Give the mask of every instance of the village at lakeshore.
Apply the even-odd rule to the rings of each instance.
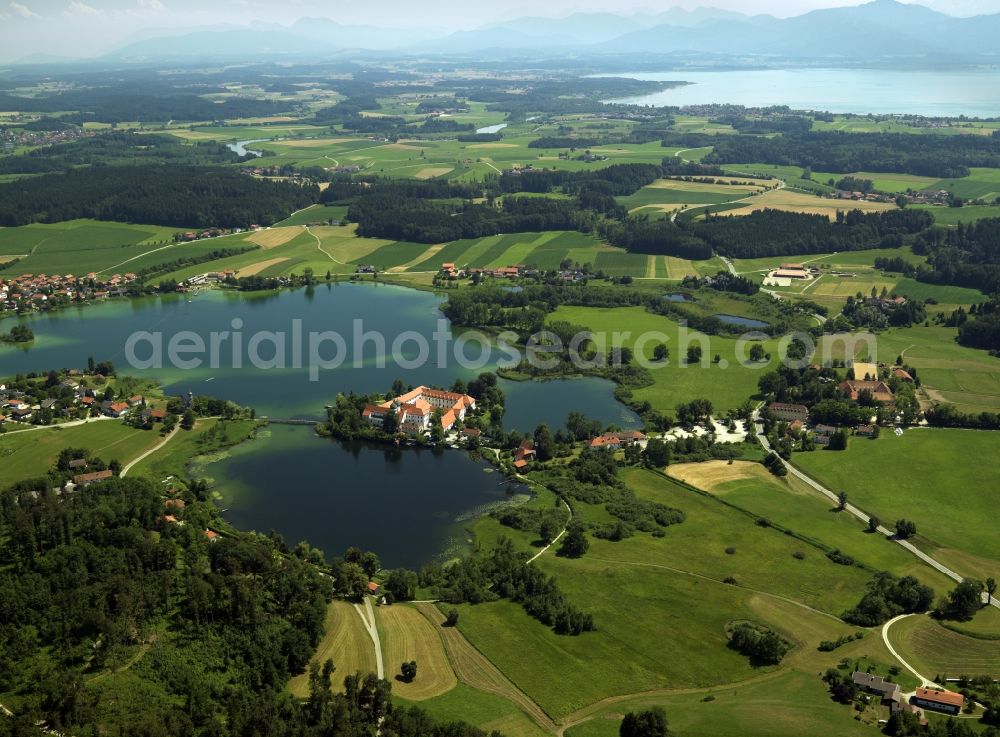
[[[880,114],[876,99],[850,101],[871,113],[663,102],[685,79],[599,78],[559,69],[501,74],[488,64],[432,72],[416,61],[330,69],[290,62],[287,69],[180,72],[147,84],[167,115],[135,121],[128,91],[95,105],[51,108],[52,80],[23,78],[1,105],[0,138],[0,473],[0,734],[426,734],[443,737],[603,737],[669,734],[683,736],[995,735],[1000,723],[1000,538],[994,529],[1000,489],[1000,121],[974,115]],[[152,359],[161,345],[183,340],[193,361]],[[543,332],[544,364],[518,360]],[[359,349],[333,365],[334,335]],[[447,361],[433,351],[436,335],[446,335]],[[656,107],[610,102],[656,96]],[[328,336],[313,356],[309,336]]]

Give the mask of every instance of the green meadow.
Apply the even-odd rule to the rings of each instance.
[[[1000,538],[996,534],[993,515],[1000,504],[1000,473],[991,462],[964,462],[959,459],[993,459],[1000,453],[1000,434],[984,431],[916,428],[898,437],[887,431],[876,441],[858,437],[851,438],[848,450],[843,452],[823,451],[796,454],[793,462],[829,488],[847,491],[852,503],[869,513],[877,516],[891,529],[896,519],[905,518],[917,523],[917,544],[962,574],[971,577],[1000,576]]]
[[[150,430],[137,430],[115,420],[94,420],[86,424],[63,428],[57,426],[36,430],[0,434],[0,486],[6,487],[15,482],[44,475],[56,461],[61,450],[70,447],[86,449],[92,454],[107,462],[118,460],[123,465],[159,442],[161,438],[158,433]]]
[[[773,528],[758,526],[753,517],[687,488],[655,472],[635,469],[624,472],[623,479],[642,498],[684,510],[686,521],[668,528],[662,539],[641,533],[617,543],[592,538],[589,552],[581,559],[569,560],[546,553],[535,564],[555,576],[569,599],[593,614],[599,630],[576,637],[561,637],[528,617],[510,601],[461,607],[459,627],[472,643],[553,717],[571,720],[574,712],[605,698],[656,689],[711,688],[771,674],[785,668],[754,668],[726,646],[725,624],[737,619],[751,619],[775,628],[796,645],[788,661],[813,660],[817,643],[852,630],[835,617],[858,599],[869,576],[860,569],[835,565],[816,549]],[[587,522],[606,522],[604,507],[576,504],[576,513]],[[494,520],[476,522],[477,539],[488,539],[503,530]],[[799,560],[794,554],[804,549],[807,553]]]
[[[73,274],[78,276],[89,272],[119,269],[137,271],[136,261],[150,262],[152,255],[144,259],[145,255],[172,243],[172,237],[179,229],[159,226],[127,224],[89,220],[76,220],[50,224],[34,224],[18,227],[0,228],[0,256],[22,256],[19,261],[0,272],[5,275],[36,274]],[[171,261],[172,257],[163,257],[162,261]]]
[[[651,357],[655,344],[666,340],[670,353],[669,362],[663,366],[655,366],[649,370],[655,382],[651,386],[633,391],[635,401],[649,401],[656,410],[672,413],[678,404],[698,398],[709,398],[718,413],[737,408],[757,392],[757,380],[773,363],[765,362],[749,367],[738,365],[736,350],[737,339],[724,336],[707,336],[690,329],[691,340],[679,346],[681,328],[674,320],[648,312],[640,307],[606,309],[585,307],[561,306],[550,316],[550,321],[565,321],[587,327],[610,347],[615,333],[629,333],[622,336],[621,344]],[[717,353],[728,364],[694,365],[689,366],[684,363],[688,342],[692,345],[703,345],[703,360],[708,364]],[[765,349],[776,358],[777,340],[764,340]],[[644,334],[655,337],[636,349],[636,340]],[[667,338],[657,337],[653,333],[661,333]]]

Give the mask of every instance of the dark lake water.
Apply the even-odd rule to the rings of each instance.
[[[213,478],[225,518],[240,528],[279,532],[290,545],[305,539],[328,555],[341,554],[348,545],[376,551],[385,567],[415,567],[468,546],[467,522],[490,508],[528,490],[461,451],[340,443],[314,436],[310,428],[274,425],[264,432],[264,437],[237,447],[225,459],[205,465],[199,472]]]
[[[225,398],[256,409],[260,415],[282,418],[320,418],[339,392],[386,391],[397,377],[409,384],[450,385],[457,377],[470,378],[491,367],[462,368],[452,358],[439,366],[435,356],[420,366],[406,366],[416,350],[407,346],[378,368],[373,347],[359,354],[360,367],[354,368],[353,356],[339,368],[318,372],[317,381],[310,381],[308,365],[293,367],[291,339],[286,346],[286,368],[262,369],[234,364],[232,351],[219,350],[220,365],[185,369],[174,367],[135,369],[126,362],[126,342],[136,330],[161,334],[165,344],[178,331],[191,331],[209,344],[212,332],[234,331],[233,320],[241,319],[244,348],[257,331],[290,332],[292,320],[300,320],[303,333],[334,330],[352,340],[355,320],[362,320],[363,331],[383,335],[388,347],[407,330],[428,340],[436,330],[448,330],[439,310],[441,296],[395,286],[343,284],[254,296],[210,290],[191,295],[119,300],[24,318],[37,337],[29,347],[0,346],[0,375],[86,366],[88,357],[113,361],[122,373],[158,378],[170,395],[190,392]],[[273,425],[257,440],[237,447],[229,456],[198,471],[215,479],[226,517],[240,528],[280,532],[290,544],[305,538],[331,555],[353,545],[377,551],[388,565],[418,565],[466,538],[463,521],[475,511],[507,499],[508,485],[499,473],[487,473],[463,451],[345,445],[316,437],[310,428]],[[613,383],[595,377],[541,382],[500,381],[506,397],[505,427],[528,431],[543,423],[562,428],[570,411],[581,410],[589,417],[624,428],[639,426],[638,417],[613,398]],[[15,320],[4,320],[0,331],[7,332]],[[144,359],[149,350],[135,351]]]
[[[758,320],[741,316],[732,315],[721,313],[712,315],[721,322],[727,324],[736,325],[749,328],[764,328],[768,327],[768,323],[763,321]]]

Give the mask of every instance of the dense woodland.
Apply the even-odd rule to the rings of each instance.
[[[0,174],[40,174],[66,171],[74,167],[88,165],[136,165],[169,164],[204,165],[234,163],[243,160],[224,144],[208,141],[185,143],[173,136],[120,132],[113,132],[60,144],[34,149],[22,155],[5,157],[0,157]]]
[[[268,116],[290,111],[291,105],[287,103],[241,97],[215,102],[195,94],[173,90],[163,90],[153,95],[145,84],[142,88],[108,88],[66,91],[48,95],[26,97],[0,92],[0,109],[8,111],[26,111],[48,113],[72,112],[60,116],[59,120],[80,124],[87,122],[118,123],[124,122],[211,121],[243,117]],[[224,92],[223,88],[216,88],[208,91]]]
[[[836,222],[831,222],[825,215],[787,212],[775,210],[762,210],[743,217],[709,216],[703,221],[684,224],[687,229],[725,255],[740,258],[900,247],[905,237],[922,232],[933,224],[933,218],[928,212],[916,210],[893,210],[876,213],[867,213],[856,210],[837,213]]]
[[[34,725],[41,718],[51,728],[70,734],[109,733],[150,736],[233,735],[370,737],[378,727],[382,734],[485,737],[483,732],[465,725],[438,726],[418,710],[393,707],[390,701],[391,684],[372,675],[336,672],[329,664],[310,672],[310,696],[303,704],[283,691],[289,677],[304,670],[322,633],[327,599],[333,594],[331,579],[318,570],[316,552],[304,545],[290,551],[280,539],[248,533],[208,542],[202,530],[212,521],[207,508],[188,500],[184,527],[163,521],[163,489],[145,480],[116,479],[64,496],[48,492],[46,480],[21,483],[0,495],[0,689],[17,693],[25,704],[0,729],[23,735],[42,734]],[[142,661],[142,692],[120,703],[117,691],[105,691],[93,676],[115,665],[140,645],[150,650]],[[342,580],[357,565],[340,560]],[[336,696],[330,689],[346,681],[346,694]]]
[[[233,170],[217,167],[155,165],[139,167],[125,166],[101,166],[20,180],[0,185],[0,226],[17,226],[37,222],[49,223],[82,218],[183,227],[246,227],[252,224],[269,225],[316,201],[319,190],[314,186],[257,180]]]
[[[718,164],[754,162],[809,167],[816,171],[843,173],[866,171],[902,173],[941,178],[968,177],[971,167],[1000,167],[1000,136],[956,136],[879,133],[809,132],[805,133],[788,133],[774,137],[750,136],[745,135],[716,137],[709,145],[714,145],[713,151],[704,158],[705,163]]]

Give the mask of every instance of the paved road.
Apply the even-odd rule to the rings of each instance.
[[[134,459],[124,466],[119,477],[124,477],[134,466],[160,450],[175,436],[179,429],[178,424],[163,440]]]
[[[364,609],[358,604],[353,605],[361,618],[368,633],[373,642],[376,659],[376,674],[379,679],[384,679],[384,667],[380,639],[375,621],[375,616],[370,596],[364,595]]]
[[[58,428],[60,429],[79,426],[92,422],[105,421],[117,419],[103,415],[96,417],[90,417],[83,419],[62,423],[46,425],[33,425],[26,428],[10,432],[10,437],[32,431],[47,430]]]
[[[896,538],[894,532],[881,525],[877,528],[878,532],[888,537],[912,554],[930,566],[957,582],[961,582],[965,578],[949,568],[921,550],[907,540]],[[783,465],[787,468],[788,472],[835,503],[840,503],[837,494],[820,484],[788,462],[782,459]],[[754,413],[755,433],[765,451],[770,451],[771,447],[766,437],[763,433],[763,426],[758,422],[759,408]],[[870,518],[868,514],[851,504],[847,504],[845,510],[867,525]],[[988,603],[1000,608],[1000,601],[995,597],[991,597]]]

